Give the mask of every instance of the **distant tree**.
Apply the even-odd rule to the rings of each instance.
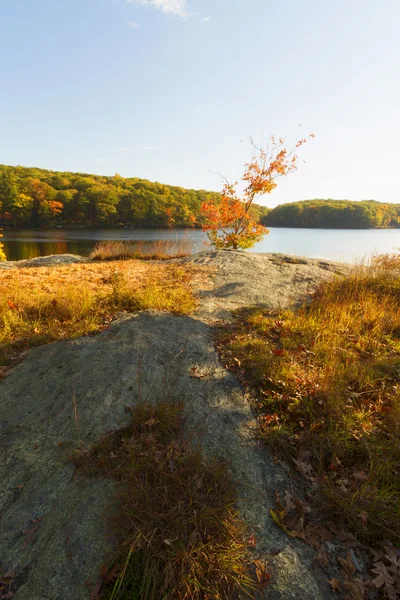
[[[222,190],[221,198],[204,202],[201,208],[205,221],[203,228],[207,232],[209,240],[214,247],[219,248],[245,249],[251,247],[269,232],[267,228],[259,223],[252,215],[252,210],[256,197],[271,193],[277,185],[277,179],[296,170],[297,155],[295,151],[307,142],[306,138],[298,140],[290,152],[284,146],[284,141],[282,137],[278,140],[272,135],[267,148],[256,146],[252,140],[252,155],[250,161],[245,165],[245,169],[242,179],[246,186],[243,193],[243,199],[239,198],[236,191],[237,183],[233,184],[226,182]],[[309,136],[314,138],[314,133]]]
[[[41,217],[47,214],[46,203],[54,198],[57,192],[48,184],[37,178],[28,178],[26,184],[29,198],[32,198],[33,203],[32,208],[32,217],[31,217],[33,224],[41,224]]]
[[[0,214],[5,215],[9,215],[8,219],[12,218],[13,206],[18,196],[19,191],[17,181],[15,176],[11,169],[5,169],[0,172]]]
[[[64,205],[60,202],[53,200],[44,200],[41,204],[39,208],[39,216],[42,223],[46,225],[54,225],[57,221],[63,211]]]
[[[33,208],[33,199],[29,196],[20,192],[14,202],[12,210],[13,220],[13,224],[22,224],[29,223],[31,216]]]
[[[165,213],[166,223],[169,228],[173,227],[175,220],[172,214],[172,209],[168,207],[168,208],[165,209]]]
[[[323,199],[314,199],[284,204],[273,208],[265,217],[261,217],[261,221],[265,226],[282,227],[328,228],[357,228],[361,229],[383,227],[400,227],[400,205],[380,203],[372,200],[358,201]]]

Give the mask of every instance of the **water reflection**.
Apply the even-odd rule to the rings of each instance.
[[[3,242],[8,260],[18,260],[51,254],[68,253],[88,255],[99,240],[129,240],[145,242],[160,240],[169,240],[178,241],[183,238],[189,239],[193,244],[194,251],[204,250],[205,235],[201,230],[187,229],[51,229],[47,230],[4,230]],[[372,253],[380,253],[391,252],[400,245],[400,229],[392,230],[333,230],[270,228],[270,233],[251,250],[257,252],[276,252],[351,262],[370,257]]]
[[[205,235],[199,230],[143,229],[130,230],[118,229],[101,229],[97,230],[81,229],[66,230],[60,229],[38,230],[3,230],[3,239],[4,249],[8,260],[19,260],[53,254],[61,254],[68,253],[88,256],[98,241],[105,240],[125,240],[140,241],[145,244],[158,240],[177,240],[188,237],[193,244],[195,252],[204,249]]]

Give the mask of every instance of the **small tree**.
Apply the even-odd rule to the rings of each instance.
[[[277,179],[296,170],[297,155],[295,151],[307,142],[306,138],[298,140],[291,151],[286,150],[283,138],[277,140],[275,136],[271,136],[268,147],[257,147],[251,139],[252,155],[250,160],[245,166],[245,170],[242,179],[246,186],[243,193],[243,199],[239,198],[236,191],[237,183],[229,184],[226,180],[223,187],[220,200],[202,203],[201,212],[205,220],[204,228],[212,245],[217,248],[247,249],[251,247],[265,235],[269,233],[268,229],[255,220],[251,214],[252,205],[257,197],[272,192],[277,185]],[[314,133],[309,135],[314,138]]]

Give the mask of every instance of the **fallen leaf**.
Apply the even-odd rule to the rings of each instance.
[[[328,580],[328,582],[335,593],[337,592],[341,592],[341,584],[339,580],[335,578],[331,578],[333,579]]]
[[[90,600],[100,600],[101,596],[100,597],[101,585],[102,585],[100,581],[99,581],[93,586],[92,586],[86,582],[85,582],[87,587],[88,587],[90,594]]]
[[[329,557],[326,551],[323,547],[324,546],[320,546],[315,556],[315,559],[321,566],[326,567],[329,565]]]
[[[378,588],[389,585],[393,585],[394,581],[389,572],[385,564],[381,561],[374,564],[374,568],[372,570],[373,573],[377,574],[377,576],[372,582],[375,587]]]
[[[193,366],[190,370],[189,375],[194,378],[203,379],[207,379],[209,375],[209,371],[205,372],[201,372],[196,366]]]
[[[344,578],[345,579],[349,579],[350,581],[356,571],[356,568],[353,561],[351,556],[349,552],[345,558],[339,557],[338,560],[342,567],[341,571]]]
[[[316,528],[320,537],[321,543],[324,543],[333,539],[333,536],[331,532],[325,526],[321,525]]]
[[[266,571],[266,565],[259,560],[254,560],[253,563],[255,565],[256,569],[256,575],[258,583],[261,589],[264,589],[269,583],[271,578],[271,574]]]
[[[286,490],[284,495],[285,507],[286,511],[294,510],[296,507],[296,505],[294,503],[294,499],[292,495],[288,490]]]
[[[19,310],[18,308],[10,298],[9,300],[8,298],[7,303],[10,309],[18,311]]]
[[[273,520],[280,529],[290,537],[294,537],[292,533],[287,529],[283,522],[284,517],[286,512],[282,511],[275,511],[272,509],[270,509],[270,515]]]
[[[355,538],[353,534],[350,533],[343,530],[338,530],[337,535],[340,541],[344,542],[348,547],[352,548],[356,547],[360,545],[356,538]]]
[[[272,353],[277,356],[282,356],[284,354],[284,350],[280,349],[276,349],[272,350]]]
[[[313,480],[314,478],[312,475],[313,472],[311,464],[309,461],[310,459],[311,453],[307,451],[308,452],[300,452],[297,459],[292,459],[297,469],[305,478]]]
[[[364,600],[365,596],[365,588],[362,581],[359,579],[355,579],[353,580],[345,581],[344,585],[344,589],[349,592],[350,596],[345,596],[351,600]]]
[[[311,512],[311,510],[310,506],[301,501],[299,498],[294,498],[295,507],[296,511],[299,515],[303,517]]]
[[[390,573],[396,575],[396,577],[398,572],[399,581],[400,579],[400,549],[393,546],[394,545],[389,544],[384,546],[385,552],[385,558],[392,564],[388,568]],[[400,587],[400,581],[399,582]],[[378,561],[373,561],[376,562]]]

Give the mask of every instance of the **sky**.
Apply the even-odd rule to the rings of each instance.
[[[260,144],[272,134],[285,138],[289,148],[297,138],[313,132],[316,136],[301,149],[297,172],[279,180],[279,186],[259,203],[269,206],[310,198],[367,199],[400,203],[400,0],[190,0],[0,0],[0,163],[50,169],[143,178],[189,188],[220,190],[223,176],[231,181],[239,180],[250,154],[250,137]]]

